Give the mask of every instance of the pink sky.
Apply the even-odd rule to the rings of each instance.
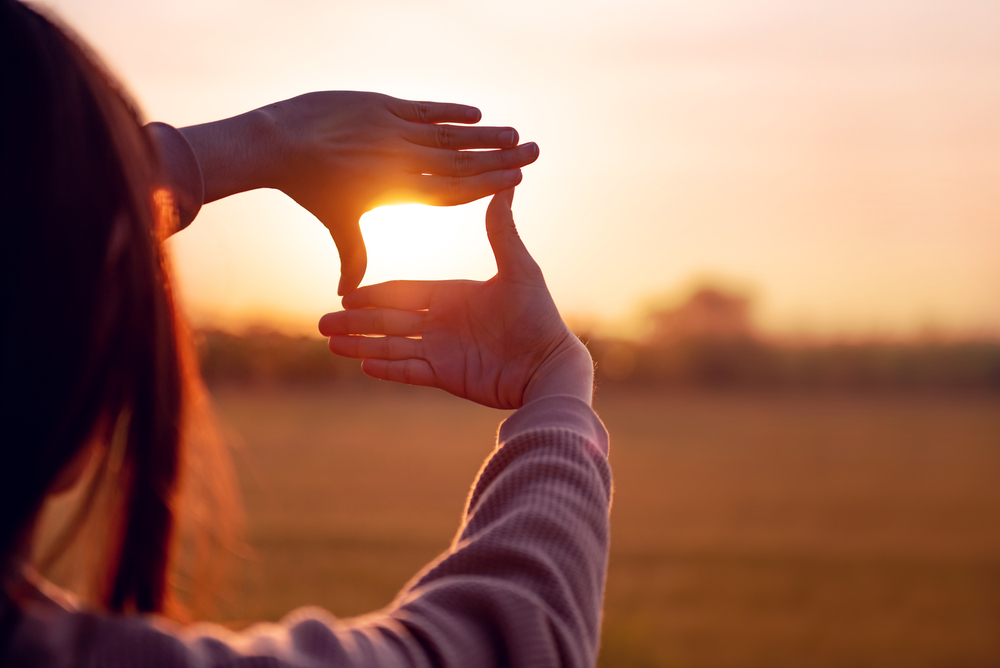
[[[50,3],[102,53],[140,100],[150,118],[181,124],[210,120],[312,89],[371,89],[403,97],[458,101],[481,105],[487,123],[512,124],[542,148],[540,161],[527,169],[515,203],[517,222],[563,311],[624,325],[639,303],[703,276],[722,276],[753,289],[762,326],[776,332],[899,334],[934,328],[1000,333],[1000,3],[960,1],[563,2],[462,3],[191,0],[150,4],[118,0],[62,0]],[[197,322],[234,326],[261,321],[309,332],[321,313],[337,308],[338,256],[321,226],[277,192],[256,192],[207,206],[198,221],[171,244],[187,310]],[[448,211],[406,209],[374,212],[365,222],[371,259],[367,282],[396,278],[488,277],[494,271],[482,226],[483,202]]]

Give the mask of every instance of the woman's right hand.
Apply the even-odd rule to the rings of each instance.
[[[572,395],[590,404],[593,390],[593,364],[587,349],[565,325],[549,293],[540,270],[517,234],[510,207],[514,191],[510,189],[494,196],[486,215],[487,233],[497,261],[497,275],[487,281],[393,281],[357,289],[343,298],[344,311],[327,314],[320,321],[320,332],[330,337],[329,347],[335,354],[364,360],[361,368],[368,376],[415,385],[433,386],[492,408],[515,409],[535,399],[554,394]]]

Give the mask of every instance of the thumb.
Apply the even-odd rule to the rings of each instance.
[[[516,229],[511,210],[514,188],[495,193],[486,212],[486,224],[487,234],[496,259],[498,275],[502,277],[513,277],[539,271],[538,266],[528,252]]]
[[[354,220],[334,226],[331,230],[331,235],[338,249],[341,265],[341,275],[338,287],[338,295],[343,296],[357,288],[364,276],[367,266],[367,254],[358,220]]]

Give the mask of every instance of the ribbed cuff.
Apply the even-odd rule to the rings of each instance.
[[[145,126],[158,145],[165,181],[164,186],[172,191],[178,210],[179,224],[174,233],[187,227],[195,218],[204,202],[204,184],[203,175],[195,152],[185,137],[176,127],[160,122],[152,122]]]
[[[501,424],[497,441],[502,444],[526,432],[541,429],[565,429],[579,434],[601,454],[606,457],[609,451],[609,435],[603,423],[590,406],[578,398],[568,395],[554,395],[532,401],[515,412]]]

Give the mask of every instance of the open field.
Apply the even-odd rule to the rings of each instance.
[[[995,396],[812,395],[686,394],[607,391],[596,404],[611,433],[615,486],[612,554],[606,602],[601,666],[1000,666],[1000,400]],[[284,388],[216,388],[217,412],[237,441],[237,467],[244,491],[254,557],[246,568],[245,585],[226,613],[236,619],[275,619],[300,604],[320,605],[344,617],[384,606],[416,571],[450,543],[471,480],[491,446],[502,415],[434,391],[372,383],[370,387]]]

